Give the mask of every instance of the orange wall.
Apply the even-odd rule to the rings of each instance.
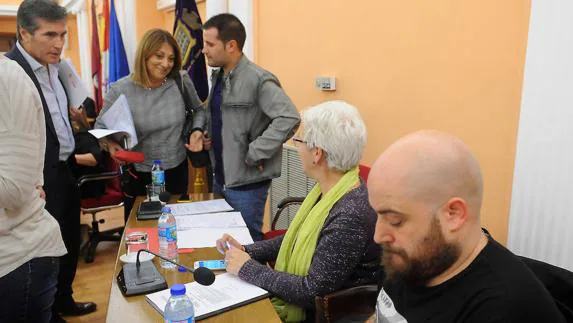
[[[407,1],[377,0],[352,2],[341,0],[318,0],[264,1],[254,0],[256,52],[257,63],[275,73],[299,109],[330,99],[344,99],[358,107],[368,127],[368,142],[363,159],[364,163],[371,164],[388,145],[404,134],[423,128],[434,128],[450,132],[462,138],[477,155],[481,163],[485,179],[485,197],[481,221],[500,242],[506,242],[517,129],[530,6],[528,0],[491,0],[464,2],[452,0],[411,0]],[[314,90],[314,78],[319,75],[333,75],[337,77],[337,91],[331,93]]]
[[[67,24],[68,26],[68,48],[64,50],[64,56],[71,59],[78,73],[81,73],[80,70],[79,51],[78,36],[76,20],[76,16],[69,15]],[[16,33],[16,17],[0,17],[0,33]],[[7,1],[2,1],[0,4],[7,4]],[[12,1],[17,4],[21,1]]]
[[[0,33],[16,33],[16,17],[0,17]]]
[[[169,31],[173,30],[175,15],[175,10],[165,11],[158,11],[157,9],[156,0],[138,0],[136,4],[136,10],[137,14],[136,19],[136,28],[137,40],[139,40],[147,30],[154,28],[161,28]],[[205,16],[205,0],[197,1],[197,5],[199,13],[203,20]]]
[[[3,5],[18,5],[23,1],[21,0],[0,0],[0,4]]]
[[[70,58],[77,72],[81,75],[81,68],[79,56],[79,49],[78,30],[77,26],[76,17],[72,15],[69,15],[67,20],[68,36],[68,45],[64,52],[64,58]]]

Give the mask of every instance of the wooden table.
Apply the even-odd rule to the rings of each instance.
[[[117,284],[116,278],[123,265],[118,257],[126,252],[125,242],[122,237],[115,265],[114,275],[112,281],[106,322],[110,323],[121,322],[163,322],[163,318],[145,299],[144,295],[124,297]],[[267,298],[200,321],[205,323],[218,322],[255,322],[268,323],[281,322],[269,299]],[[191,253],[179,255],[179,262],[189,267],[193,266],[194,261],[209,259],[220,259],[224,257],[214,248],[198,248]],[[193,281],[193,275],[189,273],[182,273],[175,270],[164,270],[159,265],[159,260],[155,256],[154,263],[167,282],[169,286],[176,283],[187,283]],[[144,197],[138,197],[129,218],[126,228],[136,228],[157,227],[157,220],[137,221],[136,216],[136,210]],[[213,199],[211,194],[191,194],[194,201]]]

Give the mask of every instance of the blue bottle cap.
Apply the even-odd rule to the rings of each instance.
[[[155,164],[159,164],[162,162],[159,160],[154,160],[153,163]]]
[[[174,296],[185,295],[186,291],[185,285],[181,284],[174,284],[170,289],[171,295]]]
[[[171,213],[171,209],[168,207],[163,207],[161,211],[163,213]]]
[[[178,267],[178,271],[181,272],[185,272],[188,270],[186,268],[179,266]]]

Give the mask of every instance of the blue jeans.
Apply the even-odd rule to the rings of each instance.
[[[57,288],[57,284],[59,268],[59,257],[42,257],[32,259],[6,275],[0,278],[0,320],[7,322],[49,322],[52,315],[52,307]]]
[[[258,241],[263,240],[262,225],[263,223],[264,209],[270,185],[270,182],[254,189],[242,190],[230,188],[224,188],[214,180],[213,185],[213,192],[224,197],[225,199],[235,210],[240,211],[243,218],[249,230],[250,234],[254,241]]]

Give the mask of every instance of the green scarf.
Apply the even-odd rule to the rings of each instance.
[[[348,172],[318,201],[321,196],[321,192],[317,183],[304,200],[295,217],[291,223],[281,245],[275,265],[275,270],[301,276],[306,276],[308,272],[317,243],[317,241],[325,221],[332,207],[338,200],[359,183],[358,166]],[[305,319],[305,310],[295,305],[286,303],[285,301],[277,297],[273,297],[271,301],[282,320],[286,322],[298,322]]]

